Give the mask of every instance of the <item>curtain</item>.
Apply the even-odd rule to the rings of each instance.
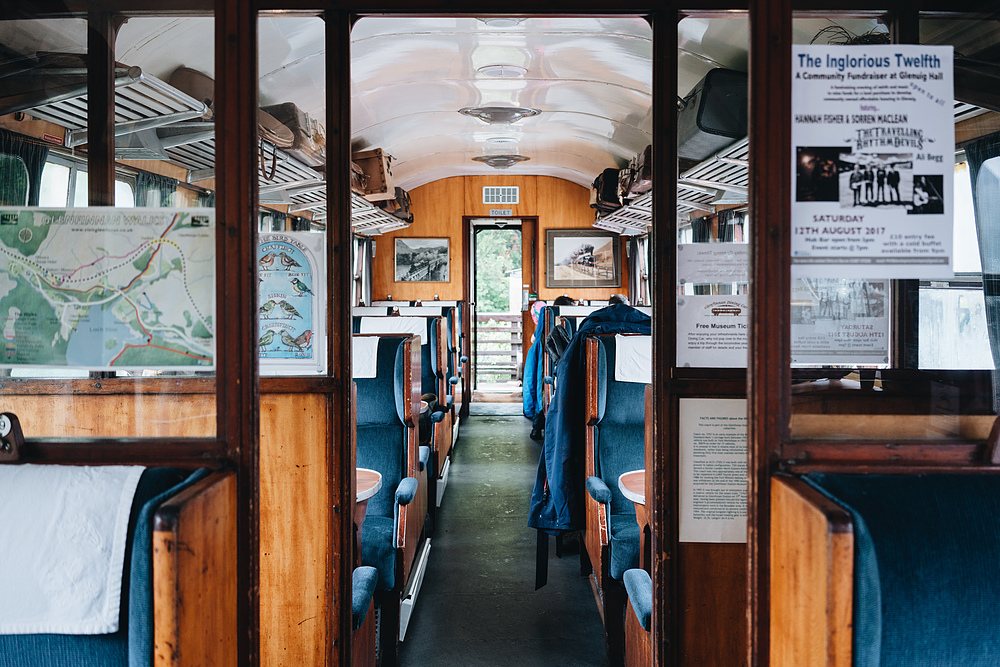
[[[27,169],[28,179],[28,189],[27,206],[38,206],[42,174],[49,150],[46,144],[22,135],[0,129],[0,153],[6,154],[19,158]],[[0,178],[0,184],[4,179]]]
[[[993,359],[994,369],[992,373],[993,397],[993,410],[1000,413],[1000,340],[1000,133],[995,133],[977,140],[965,148],[970,171],[977,233],[983,273],[983,283],[989,341]]]
[[[140,171],[136,178],[136,206],[145,207],[171,207],[171,196],[176,192],[178,181],[175,179],[147,172]]]
[[[692,242],[697,243],[711,242],[711,236],[712,216],[705,216],[691,221],[692,237]]]

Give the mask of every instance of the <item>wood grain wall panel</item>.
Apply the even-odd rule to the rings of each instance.
[[[746,544],[681,543],[678,550],[679,562],[680,598],[679,602],[681,647],[684,666],[741,665],[746,656]]]
[[[520,187],[519,204],[502,207],[512,209],[514,216],[538,216],[538,229],[534,244],[538,279],[537,292],[540,299],[549,301],[566,292],[579,299],[607,299],[613,293],[627,293],[625,245],[622,241],[622,287],[593,289],[545,288],[545,229],[591,229],[595,211],[589,207],[589,190],[566,180],[545,176],[470,176],[441,179],[410,191],[414,222],[409,228],[377,237],[377,249],[374,263],[373,292],[375,299],[385,299],[389,294],[395,300],[431,299],[435,293],[443,300],[466,298],[462,282],[462,269],[465,259],[462,249],[462,216],[488,217],[491,205],[482,203],[482,187],[487,186],[516,186]],[[450,241],[450,281],[446,283],[394,282],[394,241],[395,237],[448,237]],[[529,256],[526,252],[523,260],[525,269],[530,272]]]
[[[155,513],[153,539],[154,665],[158,667],[199,667],[203,665],[234,667],[239,664],[237,649],[238,625],[234,602],[237,598],[237,480],[235,472],[227,472],[204,479],[165,502]]]
[[[464,208],[464,177],[454,177],[433,182],[410,191],[414,221],[408,228],[376,237],[376,252],[373,264],[373,298],[381,301],[391,295],[393,300],[402,301],[418,299],[432,299],[435,293],[442,300],[462,300],[464,296],[462,268],[465,260],[462,245],[462,219]],[[395,282],[394,261],[395,239],[405,237],[449,237],[450,270],[448,282]]]
[[[539,176],[538,181],[538,204],[537,213],[539,220],[537,251],[539,266],[539,299],[549,302],[564,293],[578,299],[596,300],[605,299],[616,293],[627,293],[627,277],[625,267],[625,244],[623,236],[621,251],[622,282],[619,288],[576,289],[572,288],[547,288],[545,271],[546,263],[546,229],[593,229],[594,211],[589,204],[589,190],[572,182],[551,177]]]
[[[771,485],[770,584],[770,665],[777,667],[849,667],[852,663],[853,562],[854,552],[853,528],[846,511],[801,481],[776,478]]]
[[[260,573],[261,667],[320,667],[325,665],[330,615],[325,606],[328,585],[329,503],[326,455],[332,444],[326,442],[328,408],[326,394],[262,394],[260,412]]]
[[[136,394],[72,395],[5,395],[0,400],[3,410],[17,414],[25,436],[29,438],[61,437],[214,437],[216,433],[216,398],[214,394]]]

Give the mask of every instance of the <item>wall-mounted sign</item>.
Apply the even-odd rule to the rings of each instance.
[[[794,275],[803,277],[900,278],[952,277],[954,135],[952,46],[866,45],[862,46],[793,46],[792,103],[793,188],[791,249]]]
[[[0,367],[36,366],[67,367],[97,371],[122,370],[212,370],[215,364],[215,210],[210,208],[95,208],[64,209],[0,208],[0,318],[5,344],[0,361]]]
[[[513,213],[513,209],[490,209],[489,215],[492,217],[512,217]]]
[[[685,295],[677,297],[677,365],[683,367],[744,368],[747,366],[748,326],[748,296],[744,295]]]

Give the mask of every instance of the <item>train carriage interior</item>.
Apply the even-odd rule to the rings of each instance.
[[[666,7],[642,1],[467,7],[431,2],[169,1],[160,6],[134,1],[0,0],[0,636],[0,667],[262,665],[417,667],[427,665],[757,666],[998,665],[1000,592],[987,573],[1000,554],[1000,305],[996,205],[1000,195],[1000,12],[983,2],[866,8],[839,0],[822,9],[773,0]]]

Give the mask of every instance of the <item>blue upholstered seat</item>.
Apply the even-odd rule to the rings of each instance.
[[[149,667],[153,662],[152,523],[154,512],[162,502],[207,475],[209,471],[200,470],[193,473],[171,468],[152,468],[143,472],[136,490],[130,516],[125,561],[130,566],[123,571],[123,580],[119,631],[111,634],[95,635],[70,635],[48,634],[24,635],[0,635],[0,667],[50,667],[54,666],[91,667]]]
[[[610,503],[607,504],[611,559],[609,573],[615,579],[620,580],[624,572],[638,565],[640,538],[633,502],[625,498],[618,485],[618,478],[622,473],[645,468],[645,385],[641,383],[621,382],[614,379],[615,357],[615,337],[599,337],[597,380],[597,412],[598,420],[595,431],[595,472],[610,492]]]
[[[391,590],[396,582],[396,535],[398,512],[396,493],[401,481],[407,477],[407,430],[403,420],[404,401],[408,394],[404,381],[404,336],[384,336],[379,338],[375,378],[356,378],[357,394],[357,466],[378,471],[382,476],[382,487],[368,502],[365,521],[362,526],[362,564],[378,568],[378,589]]]
[[[1000,665],[1000,582],[991,573],[1000,562],[1000,477],[993,475],[859,475],[809,474],[804,479],[850,512],[854,523],[855,548],[853,664],[857,667],[929,667],[943,665],[980,667]]]

